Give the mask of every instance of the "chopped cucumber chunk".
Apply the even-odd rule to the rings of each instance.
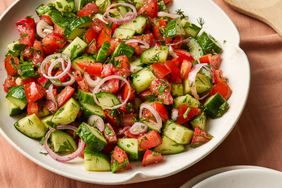
[[[34,114],[27,116],[21,119],[14,124],[15,128],[25,135],[31,138],[36,139],[41,139],[45,134],[47,130],[47,129],[39,118]]]

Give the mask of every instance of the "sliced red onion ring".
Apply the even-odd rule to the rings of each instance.
[[[101,78],[100,77],[96,77],[96,79],[94,80],[91,78],[89,74],[85,72],[84,74],[84,78],[87,84],[92,88],[94,88],[96,85],[97,87],[97,85],[101,80]]]
[[[169,13],[161,11],[162,12],[158,12],[158,17],[169,17],[173,19],[176,19],[182,17],[180,15],[173,13]]]
[[[191,40],[188,38],[186,39],[184,39],[178,42],[170,44],[172,46],[181,44],[186,43],[187,43]]]
[[[207,66],[209,64],[205,63],[202,63],[204,64],[196,64],[193,68],[189,74],[189,76],[188,77],[191,88],[192,95],[198,100],[199,100],[199,97],[196,90],[196,86],[195,83],[196,77],[198,73],[201,69],[202,68]]]
[[[137,12],[136,8],[132,5],[128,3],[124,3],[120,2],[121,3],[114,3],[110,6],[108,7],[103,16],[103,19],[108,22],[113,22],[119,24],[131,21],[132,20],[137,17]],[[121,6],[128,7],[133,11],[131,12],[130,12],[126,14],[125,14],[123,18],[114,18],[110,16],[110,11],[113,7],[114,8],[118,6]]]
[[[134,135],[138,135],[146,132],[148,128],[149,127],[145,124],[140,122],[138,122],[134,123],[129,129],[129,132]]]
[[[144,48],[146,49],[150,48],[150,45],[146,42],[142,40],[134,39],[129,39],[131,40],[127,40],[126,43],[126,44],[133,43],[137,43],[144,44],[139,47]]]
[[[93,97],[96,104],[100,106],[104,109],[116,109],[121,107],[125,105],[129,99],[131,94],[131,86],[129,82],[124,78],[120,76],[116,75],[113,75],[103,78],[93,90]],[[99,92],[102,85],[106,82],[110,80],[112,80],[113,79],[118,79],[122,81],[126,84],[128,85],[129,89],[129,90],[128,94],[126,98],[121,104],[111,107],[105,106],[101,106],[100,102],[97,100],[96,93],[98,93]]]
[[[172,120],[175,120],[173,121],[177,120],[179,111],[177,110],[179,109],[173,108],[172,110],[172,114],[171,116]]]
[[[124,128],[119,130],[118,133],[118,135],[121,135],[119,136],[124,135],[124,133],[131,127],[127,126],[125,127]]]
[[[50,85],[48,89],[48,92],[50,96],[52,102],[55,104],[57,110],[58,107],[58,104],[55,98],[53,91],[53,86],[55,85],[51,84]]]
[[[172,47],[171,46],[170,44],[169,49],[169,55],[173,57],[173,58],[177,58],[178,56],[174,51]]]
[[[88,124],[97,128],[102,132],[104,132],[105,128],[105,125],[103,119],[99,116],[95,115],[91,115],[88,120]]]
[[[45,38],[47,34],[49,34],[53,32],[54,28],[47,23],[46,21],[42,20],[41,20],[37,23],[36,27],[36,31],[39,37],[40,36],[41,38]]]
[[[55,54],[53,54],[46,57],[41,64],[40,69],[41,72],[45,78],[50,79],[59,79],[66,75],[69,70],[70,70],[71,66],[71,62],[70,58],[66,55],[59,53]],[[51,76],[52,70],[58,63],[62,63],[61,64],[63,71],[63,72],[56,76]],[[46,75],[45,71],[45,67],[47,63],[49,63],[50,61],[51,63],[48,69],[48,73]],[[67,64],[67,66],[66,68],[64,64],[66,60]]]
[[[146,109],[150,111],[152,113],[156,120],[156,122],[151,122],[150,120],[150,123],[154,124],[155,128],[158,130],[160,130],[162,126],[162,120],[159,114],[151,105],[146,103],[142,103],[140,106],[139,117],[140,118],[142,117],[142,113],[144,109]]]
[[[85,143],[80,139],[79,138],[77,150],[74,152],[70,154],[62,156],[57,154],[49,147],[48,140],[51,134],[57,129],[58,130],[62,130],[64,129],[76,131],[77,129],[76,127],[68,125],[61,125],[63,126],[58,126],[56,127],[58,128],[54,129],[53,128],[48,131],[45,137],[44,146],[44,147],[50,156],[51,157],[56,160],[60,162],[66,162],[71,160],[79,156],[80,156],[84,149],[85,145]]]

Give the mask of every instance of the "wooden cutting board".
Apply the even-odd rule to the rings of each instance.
[[[233,8],[245,14],[264,22],[270,26],[281,36],[282,36],[282,0],[225,0],[226,4],[227,3]]]

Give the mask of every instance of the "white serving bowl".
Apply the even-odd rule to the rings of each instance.
[[[208,130],[214,137],[211,141],[204,145],[195,149],[188,150],[182,153],[165,157],[166,159],[164,163],[147,167],[142,167],[133,163],[133,169],[122,173],[114,174],[110,172],[89,172],[84,170],[82,159],[77,159],[67,163],[61,163],[54,160],[47,156],[40,154],[42,147],[38,142],[27,137],[18,132],[13,126],[16,119],[9,117],[5,100],[5,93],[1,87],[0,94],[1,99],[0,108],[0,132],[9,142],[12,145],[25,156],[39,165],[55,173],[74,179],[86,182],[101,184],[121,184],[145,181],[169,176],[187,168],[199,161],[211,152],[224,140],[234,127],[244,107],[248,95],[250,80],[250,67],[246,55],[239,47],[239,34],[233,23],[223,11],[211,0],[174,0],[172,11],[181,8],[190,19],[194,22],[200,17],[205,20],[204,30],[211,34],[222,43],[224,48],[222,68],[225,75],[228,79],[233,92],[232,96],[229,100],[230,108],[226,114],[221,118],[209,121]],[[17,39],[18,35],[15,24],[18,20],[27,16],[33,16],[38,19],[35,13],[35,8],[42,3],[46,3],[46,0],[18,0],[1,16],[0,25],[1,30],[0,37],[0,62],[3,62],[3,60],[8,44]],[[0,83],[3,83],[6,75],[3,63],[1,63],[0,68],[1,77]]]

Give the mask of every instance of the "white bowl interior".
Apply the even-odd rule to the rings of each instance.
[[[113,174],[110,172],[88,172],[83,169],[83,161],[78,159],[66,164],[55,161],[48,156],[40,154],[42,147],[38,142],[26,137],[17,131],[13,126],[15,119],[9,117],[5,100],[5,94],[1,87],[0,94],[1,99],[0,108],[0,131],[5,137],[14,147],[31,160],[43,167],[64,176],[82,181],[103,184],[116,184],[145,181],[172,175],[194,164],[207,155],[217,147],[231,131],[239,117],[244,107],[248,94],[250,78],[250,73],[249,64],[246,56],[243,51],[239,48],[239,34],[232,22],[213,1],[207,0],[175,0],[172,9],[175,10],[181,8],[190,19],[195,22],[198,18],[202,17],[205,21],[204,30],[211,34],[223,44],[224,50],[223,57],[224,59],[222,67],[224,74],[229,80],[233,93],[229,100],[230,108],[228,112],[221,118],[209,121],[208,131],[215,137],[210,142],[198,148],[189,150],[181,154],[166,156],[166,161],[161,164],[144,168],[139,165],[134,165],[134,169],[123,173]],[[18,38],[15,24],[18,19],[31,15],[38,19],[34,11],[36,7],[42,3],[47,2],[46,0],[22,0],[17,3],[4,15],[0,21],[1,34],[0,35],[0,62],[2,62],[6,51],[7,45]],[[3,83],[6,75],[3,63],[1,63],[0,68],[1,77],[0,83]]]

